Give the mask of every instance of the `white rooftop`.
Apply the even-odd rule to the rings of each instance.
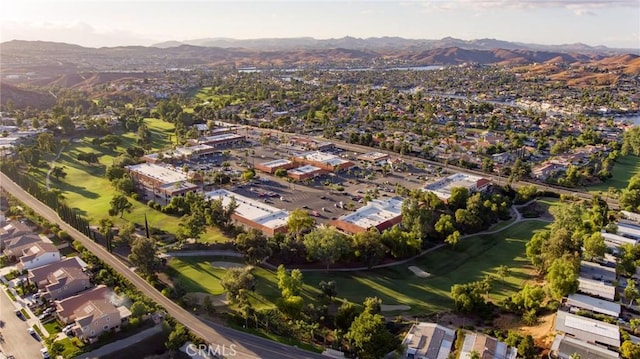
[[[423,187],[423,190],[432,192],[441,198],[448,199],[451,195],[451,189],[457,187],[462,187],[471,190],[475,190],[478,181],[483,177],[462,173],[457,173],[447,177],[428,184]]]
[[[600,313],[612,316],[617,318],[620,314],[621,310],[620,304],[614,302],[608,301],[585,295],[581,294],[572,294],[567,297],[567,305],[575,307],[589,310],[593,312]]]
[[[204,137],[201,142],[215,142],[227,140],[238,139],[244,138],[244,136],[232,133],[227,133],[225,134],[221,134],[212,136]]]
[[[635,226],[629,225],[620,225],[619,223],[617,234],[628,237],[638,239],[640,239],[640,228]]]
[[[402,209],[403,199],[397,197],[386,200],[372,200],[366,205],[353,212],[339,218],[339,220],[350,223],[362,228],[371,228],[391,219],[400,216],[402,213]]]
[[[187,180],[187,177],[184,173],[176,171],[167,167],[155,164],[143,163],[142,164],[132,165],[127,167],[130,171],[138,173],[145,176],[153,178],[165,184],[174,183]]]
[[[304,165],[306,166],[303,166],[288,170],[287,173],[292,174],[302,175],[317,172],[315,171],[320,171],[321,169],[317,167],[309,165]]]
[[[206,200],[218,199],[222,199],[223,205],[226,206],[231,202],[231,198],[234,197],[238,205],[235,214],[241,217],[245,218],[265,227],[275,229],[286,225],[289,217],[289,212],[266,204],[262,202],[251,199],[223,189],[219,189],[205,193]]]
[[[326,164],[332,166],[348,163],[349,161],[343,159],[335,155],[329,153],[318,151],[313,151],[309,152],[306,152],[298,155],[298,157],[304,158],[308,160]]]
[[[609,300],[614,300],[615,296],[615,287],[606,284],[606,283],[588,278],[582,277],[578,277],[579,285],[578,290],[584,293],[597,296]]]
[[[388,155],[383,153],[377,152],[368,152],[370,153],[365,153],[360,155],[357,157],[358,159],[367,160],[374,160],[383,159],[389,157]]]
[[[263,166],[271,168],[274,167],[291,164],[291,161],[286,159],[279,159],[275,160],[262,163],[260,164]]]

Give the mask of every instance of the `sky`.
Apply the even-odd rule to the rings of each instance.
[[[0,0],[0,42],[17,39],[65,42],[91,47],[137,45],[146,46],[164,41],[222,37],[240,39],[307,37],[322,39],[350,36],[362,38],[388,36],[397,36],[414,39],[439,39],[449,36],[466,40],[485,38],[540,44],[558,44],[581,43],[619,48],[640,48],[640,0],[406,0],[402,1],[350,0],[337,1],[319,0],[253,0],[210,0],[190,1],[168,0],[66,0]]]

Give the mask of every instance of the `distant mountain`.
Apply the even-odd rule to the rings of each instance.
[[[465,40],[448,37],[438,40],[416,39],[407,39],[399,37],[384,37],[358,38],[347,36],[342,38],[332,39],[315,39],[310,37],[290,38],[270,38],[241,40],[228,38],[210,38],[180,41],[170,41],[151,45],[162,48],[174,47],[184,44],[197,46],[227,48],[242,48],[246,49],[268,51],[300,49],[317,49],[340,48],[359,50],[369,50],[373,51],[396,50],[422,51],[431,49],[455,47],[470,50],[484,50],[505,49],[510,50],[521,49],[543,51],[592,53],[603,54],[614,54],[629,53],[640,54],[640,49],[615,49],[602,46],[591,46],[581,43],[557,45],[550,45],[532,44],[491,39],[483,39]]]

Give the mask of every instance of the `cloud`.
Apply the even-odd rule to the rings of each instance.
[[[444,11],[468,9],[475,10],[512,9],[534,9],[563,8],[571,10],[578,15],[596,15],[592,10],[598,9],[620,7],[628,7],[637,8],[638,4],[637,0],[444,0],[440,1],[436,0],[427,0],[425,1],[404,2],[403,5],[414,3],[413,4],[420,4],[425,12]]]

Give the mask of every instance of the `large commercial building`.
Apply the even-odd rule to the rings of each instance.
[[[370,153],[365,153],[358,156],[356,158],[361,161],[377,165],[382,165],[386,163],[389,159],[389,155],[383,153],[377,152],[368,152]]]
[[[154,164],[155,163],[160,162],[160,159],[177,160],[189,160],[193,158],[205,157],[210,155],[218,151],[213,147],[208,145],[202,144],[192,146],[184,147],[177,147],[173,150],[159,153],[154,153],[143,156],[143,158],[146,162]]]
[[[450,198],[452,189],[458,187],[462,187],[467,189],[471,192],[481,192],[487,189],[491,182],[483,177],[471,175],[463,173],[457,173],[450,176],[428,184],[422,190],[433,192],[442,200],[446,202]]]
[[[232,133],[225,133],[211,136],[203,137],[199,139],[195,140],[188,140],[188,143],[192,145],[200,145],[202,144],[214,147],[215,148],[233,146],[245,143],[246,136]]]
[[[317,151],[301,153],[294,155],[294,162],[301,164],[306,164],[314,166],[330,172],[338,172],[354,166],[353,162],[341,158],[335,155],[328,153]]]
[[[317,177],[322,175],[326,173],[327,171],[317,167],[310,165],[306,165],[300,167],[294,168],[287,171],[287,176],[292,179],[300,181],[309,179]]]
[[[276,160],[260,163],[255,166],[256,169],[266,173],[273,174],[279,169],[288,170],[296,166],[292,161],[285,159],[278,159]]]
[[[366,231],[372,228],[376,228],[380,232],[391,227],[396,224],[401,222],[402,218],[402,209],[403,199],[397,197],[386,200],[373,200],[364,206],[352,213],[340,217],[330,224],[348,233],[358,233]]]
[[[238,223],[250,228],[254,228],[262,231],[265,235],[272,236],[276,233],[285,233],[287,230],[287,224],[289,216],[289,212],[237,194],[223,189],[217,190],[205,193],[205,198],[209,200],[217,199],[221,199],[224,206],[227,206],[234,197],[238,206],[232,215],[232,219]]]
[[[136,185],[140,189],[146,190],[154,195],[155,199],[160,198],[168,202],[173,197],[179,195],[183,195],[188,192],[194,192],[198,190],[198,186],[194,184],[187,182],[188,177],[180,171],[175,170],[169,167],[156,164],[145,163],[125,167]]]

